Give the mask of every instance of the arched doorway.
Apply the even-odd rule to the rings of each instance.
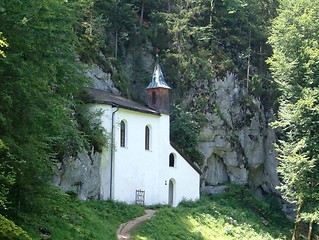
[[[174,197],[175,193],[174,195],[175,191],[175,181],[174,179],[170,179],[169,182],[168,200],[168,204],[171,206],[174,206],[174,201],[175,195]]]

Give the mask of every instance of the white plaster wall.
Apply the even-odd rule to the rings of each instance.
[[[200,195],[199,187],[200,185],[200,176],[188,162],[170,145],[169,134],[170,125],[169,124],[169,115],[162,114],[160,121],[160,125],[161,139],[159,140],[161,144],[160,156],[159,161],[159,172],[161,173],[159,177],[159,191],[163,194],[160,194],[160,201],[168,205],[169,185],[169,180],[174,178],[174,197],[173,206],[177,206],[182,200],[195,200],[199,199]],[[169,156],[172,152],[175,157],[175,167],[169,167]],[[166,129],[165,134],[161,134],[163,133],[162,129]]]
[[[123,201],[130,203],[135,203],[135,191],[140,189],[145,191],[145,204],[149,205],[152,204],[159,203],[158,191],[159,177],[158,171],[159,167],[158,164],[159,140],[159,128],[160,130],[159,121],[160,118],[156,115],[147,114],[124,109],[120,109],[116,114],[115,128],[115,138],[116,148],[114,162],[114,200]],[[127,139],[127,147],[120,147],[120,123],[123,119],[127,124],[127,131],[126,135]],[[151,140],[150,150],[145,150],[145,126],[150,126]]]
[[[164,114],[163,113],[159,119],[159,127],[158,131],[160,132],[159,137],[159,146],[160,148],[158,154],[158,163],[159,181],[158,190],[160,194],[159,195],[159,203],[166,204],[168,204],[168,200],[169,176],[168,170],[169,166],[169,148],[170,144],[169,137],[169,132],[170,126],[169,119],[169,115]]]
[[[177,206],[182,200],[192,200],[194,201],[200,198],[200,179],[199,175],[189,163],[172,147],[170,145],[170,151],[175,154],[175,167],[169,167],[169,178],[175,180],[175,187],[176,189],[174,198],[174,202],[173,206]]]

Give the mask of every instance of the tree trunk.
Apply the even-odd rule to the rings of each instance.
[[[115,51],[114,55],[115,59],[117,59],[118,53],[118,29],[116,29],[115,36]]]
[[[299,240],[300,234],[300,223],[301,225],[300,218],[300,214],[303,206],[303,202],[301,202],[298,207],[297,209],[296,220],[293,233],[292,240]]]
[[[142,1],[141,9],[140,20],[140,26],[144,25],[143,24],[144,14],[144,1]]]
[[[210,9],[211,7],[210,12],[211,10],[210,17],[210,25],[212,28],[213,22],[213,14],[215,3],[215,2],[216,1],[212,0],[210,2]]]
[[[300,235],[300,223],[299,221],[295,223],[294,229],[293,233],[292,240],[298,240]]]
[[[250,74],[251,54],[251,28],[249,31],[249,37],[248,41],[249,39],[248,45],[249,43],[248,49],[247,64],[247,74],[246,78],[247,82],[246,85],[247,83],[247,90],[249,90],[249,86]]]
[[[313,221],[311,220],[309,224],[308,233],[308,237],[307,238],[308,240],[312,240],[312,233],[313,225]]]

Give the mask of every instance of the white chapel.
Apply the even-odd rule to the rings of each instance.
[[[191,162],[187,160],[175,149],[170,145],[170,137],[169,92],[170,88],[165,81],[159,63],[156,62],[151,82],[146,89],[148,94],[147,105],[140,104],[105,91],[91,88],[87,89],[88,94],[93,98],[92,110],[102,110],[102,125],[112,136],[109,144],[102,153],[102,157],[100,165],[100,179],[101,183],[100,192],[101,199],[111,199],[117,201],[122,201],[128,203],[142,203],[146,205],[163,204],[168,204],[172,206],[176,206],[183,200],[194,200],[199,199],[200,175],[200,170]]]

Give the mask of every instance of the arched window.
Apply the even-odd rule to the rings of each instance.
[[[145,128],[145,150],[150,150],[150,129],[147,125]]]
[[[122,147],[126,147],[126,125],[124,121],[122,120],[120,124],[120,146]]]
[[[173,153],[172,152],[169,156],[169,167],[175,167],[175,157]]]
[[[156,97],[156,93],[154,90],[152,93],[152,105],[156,105],[156,101],[157,101]]]

